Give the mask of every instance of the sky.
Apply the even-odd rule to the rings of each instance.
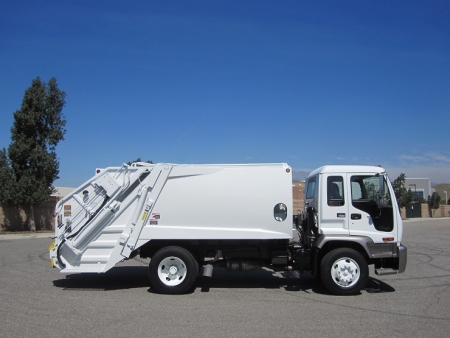
[[[435,183],[450,183],[450,1],[356,1],[233,1],[118,1],[52,0],[44,1],[0,1],[0,148],[10,146],[14,112],[20,108],[24,93],[36,76],[47,82],[52,77],[56,78],[60,89],[66,92],[66,104],[62,112],[67,121],[65,139],[58,144],[56,150],[60,163],[60,174],[55,186],[77,187],[94,175],[95,168],[115,166],[138,159],[169,163],[255,163],[286,162],[296,171],[309,171],[326,164],[382,165],[393,180],[402,172],[409,178],[428,178]]]

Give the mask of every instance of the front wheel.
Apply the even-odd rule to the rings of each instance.
[[[167,294],[179,294],[186,293],[193,285],[196,279],[199,270],[197,262],[189,251],[180,247],[173,246],[160,249],[151,259],[149,267],[149,277],[151,285],[154,289],[160,293]]]
[[[368,278],[368,266],[366,261],[362,255],[356,250],[348,248],[340,248],[331,251],[325,255],[321,263],[321,279],[323,284],[327,290],[336,295],[351,295],[359,293],[362,288],[366,285]]]

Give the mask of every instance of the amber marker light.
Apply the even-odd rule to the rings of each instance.
[[[288,169],[287,167],[286,172],[289,173],[290,171],[289,167]]]
[[[392,237],[387,237],[383,238],[384,243],[385,242],[389,242],[394,241],[394,238]]]

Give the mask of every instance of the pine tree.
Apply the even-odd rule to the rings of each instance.
[[[433,192],[431,196],[428,196],[428,204],[430,211],[430,216],[434,216],[435,212],[439,207],[440,205],[441,199],[440,195],[436,192]],[[434,211],[431,215],[431,211],[434,210]]]
[[[14,112],[14,123],[11,129],[11,137],[12,141],[8,149],[8,156],[13,178],[13,187],[9,202],[29,209],[29,229],[35,232],[34,210],[35,206],[47,201],[54,190],[52,184],[58,178],[59,170],[59,163],[55,150],[56,145],[64,138],[66,120],[62,114],[62,110],[65,104],[65,92],[59,90],[56,79],[52,77],[47,84],[38,77],[32,81],[32,85],[25,92],[20,110]]]
[[[0,152],[0,204],[9,204],[12,202],[13,180],[13,175],[9,160],[7,156],[7,152],[4,147]]]

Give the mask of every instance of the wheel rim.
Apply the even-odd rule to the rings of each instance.
[[[165,258],[159,263],[158,268],[158,276],[162,283],[168,286],[175,286],[180,284],[184,281],[187,271],[185,263],[178,257],[171,256]]]
[[[346,288],[351,287],[357,283],[360,277],[360,270],[359,266],[356,261],[348,257],[344,257],[339,259],[334,262],[331,268],[331,273],[332,279],[338,286]]]

